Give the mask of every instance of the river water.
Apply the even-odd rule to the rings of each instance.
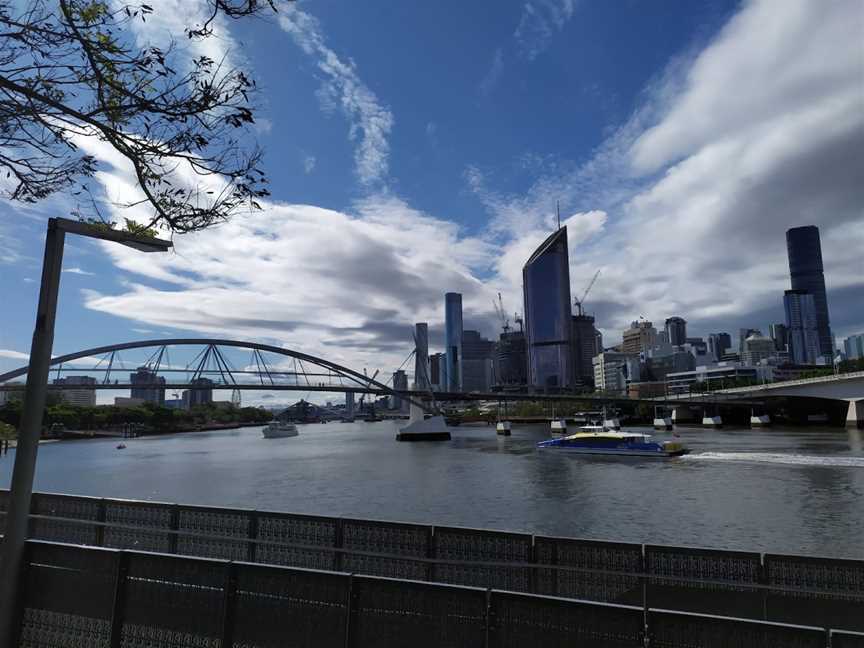
[[[861,432],[834,428],[677,430],[694,451],[688,456],[672,459],[573,456],[535,450],[535,443],[548,436],[543,427],[515,428],[511,437],[497,437],[491,427],[461,427],[449,443],[396,443],[397,422],[303,425],[297,438],[264,440],[259,427],[125,440],[127,449],[116,450],[117,440],[69,441],[40,445],[36,489],[44,491],[439,524],[624,541],[864,558],[864,455]],[[0,485],[8,488],[14,452],[0,460]],[[671,438],[671,433],[656,433],[656,440]]]

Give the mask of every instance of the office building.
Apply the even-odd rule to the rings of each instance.
[[[530,385],[547,390],[558,390],[570,387],[572,379],[570,341],[571,311],[570,302],[569,257],[566,227],[562,227],[550,235],[534,252],[523,267],[523,290],[528,362],[528,381]]]
[[[671,353],[663,355],[654,355],[648,358],[645,363],[646,374],[643,378],[655,381],[664,381],[669,374],[679,372],[693,370],[696,366],[696,360],[692,353],[679,349],[675,349]]]
[[[806,226],[788,229],[786,234],[788,257],[792,290],[809,292],[813,297],[818,341],[818,355],[833,358],[834,353],[833,340],[830,327],[829,314],[823,269],[819,229],[815,226]]]
[[[462,334],[463,378],[462,387],[464,392],[488,392],[491,388],[493,377],[494,352],[495,346],[494,342],[482,337],[478,331],[466,330]]]
[[[689,345],[692,351],[696,355],[704,355],[708,354],[708,347],[706,342],[703,338],[699,337],[689,337],[685,339],[684,344]]]
[[[746,365],[757,365],[763,360],[776,357],[777,351],[775,345],[775,341],[769,337],[752,335],[746,339],[744,344],[745,348],[742,358],[742,362]]]
[[[709,354],[713,356],[716,362],[722,360],[723,356],[731,347],[731,337],[728,333],[723,332],[710,334],[709,333],[707,342]]]
[[[761,330],[758,329],[744,328],[739,329],[738,348],[738,354],[742,357],[745,350],[744,343],[749,336],[755,335],[762,336]]]
[[[861,334],[851,335],[844,340],[844,348],[846,359],[851,360],[861,359],[864,358],[864,333]]]
[[[495,385],[502,389],[523,386],[527,384],[527,359],[525,334],[521,331],[507,331],[500,334],[495,351]]]
[[[711,389],[734,385],[738,380],[744,380],[755,382],[762,379],[758,368],[750,366],[741,366],[735,363],[728,363],[722,362],[716,365],[697,367],[693,370],[668,374],[666,382],[666,386],[668,395],[687,393],[691,391],[691,387],[697,383],[701,383]],[[770,376],[774,370],[770,367],[764,367],[765,376]]]
[[[788,330],[785,324],[776,323],[769,325],[769,337],[774,341],[776,351],[783,351],[787,350],[788,340]]]
[[[190,409],[197,406],[212,404],[213,400],[212,389],[214,384],[212,380],[203,377],[199,377],[190,381],[190,387],[195,387],[182,392],[182,397],[184,409]]]
[[[598,348],[597,343],[597,331],[594,325],[595,317],[582,314],[573,316],[571,323],[571,331],[570,344],[572,356],[573,385],[585,388],[589,391],[593,389],[594,377],[593,358],[603,351],[602,346]]]
[[[426,391],[430,390],[431,380],[428,350],[428,327],[427,323],[416,323],[414,332],[415,350],[414,385],[415,389]]]
[[[794,364],[815,364],[820,355],[818,323],[815,300],[812,294],[803,290],[787,290],[784,294],[784,307],[788,332],[788,338],[790,358]]]
[[[665,320],[665,332],[668,337],[668,342],[674,346],[680,346],[686,343],[686,327],[687,321],[680,317],[674,316]]]
[[[395,391],[400,392],[408,391],[408,381],[406,372],[400,369],[395,372],[392,377],[392,387]],[[410,403],[406,400],[394,395],[390,395],[388,405],[391,410],[397,410],[403,414],[407,414]]]
[[[352,419],[354,417],[355,409],[355,396],[354,392],[345,392],[345,399],[344,418],[348,419]]]
[[[622,335],[623,336],[622,353],[636,354],[645,353],[656,344],[657,332],[651,321],[635,321],[631,323],[630,328],[625,330]]]
[[[437,353],[429,355],[429,360],[430,382],[433,390],[439,391],[443,389],[442,377],[446,369],[446,355],[443,353]]]
[[[445,340],[446,370],[444,376],[444,383],[447,387],[447,391],[456,392],[462,391],[462,334],[463,330],[462,311],[462,294],[449,292],[445,294]]]
[[[638,355],[615,352],[601,352],[591,361],[594,371],[594,381],[595,391],[609,393],[625,393],[628,383],[639,382],[641,378],[640,364]]]
[[[135,373],[130,374],[130,383],[132,387],[130,391],[130,397],[134,399],[140,399],[145,402],[163,405],[165,400],[165,390],[163,386],[166,382],[164,377],[160,377],[152,370],[146,366],[142,366],[137,368]],[[142,385],[137,388],[136,385]]]
[[[53,385],[62,385],[67,388],[58,391],[62,400],[71,405],[78,406],[89,406],[91,407],[96,405],[96,390],[95,392],[96,379],[89,376],[70,376],[62,378],[53,379]],[[69,386],[76,386],[70,390]]]

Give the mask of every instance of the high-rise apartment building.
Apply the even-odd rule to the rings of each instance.
[[[844,350],[847,359],[852,360],[864,358],[864,333],[848,336],[844,342]]]
[[[523,386],[527,384],[527,362],[525,334],[521,331],[506,331],[501,334],[495,350],[495,384],[501,388]]]
[[[400,369],[393,373],[392,380],[392,388],[398,392],[405,392],[408,388],[408,381],[406,372]],[[408,413],[409,401],[394,395],[389,396],[389,405],[390,409],[398,410],[402,413]]]
[[[673,316],[665,320],[665,331],[668,337],[668,342],[674,346],[680,346],[685,344],[687,339],[686,330],[687,321],[682,318],[677,316]]]
[[[528,384],[543,389],[560,389],[570,387],[572,382],[570,331],[572,313],[570,303],[569,258],[566,226],[552,233],[535,251],[523,267],[523,289],[528,361]]]
[[[478,331],[464,330],[462,338],[463,360],[463,391],[468,392],[474,391],[487,392],[492,388],[494,352],[495,346],[494,342],[482,337]]]
[[[727,332],[708,334],[708,350],[709,354],[713,355],[716,361],[720,361],[725,353],[731,348],[731,337]]]
[[[788,344],[788,329],[785,324],[776,323],[769,325],[769,337],[774,341],[776,351],[786,351]]]
[[[657,336],[657,332],[651,321],[634,321],[629,328],[623,332],[622,352],[626,354],[632,354],[647,353],[649,349],[656,344]]]
[[[745,340],[744,345],[745,350],[742,356],[742,363],[750,366],[758,364],[762,360],[776,357],[777,352],[774,340],[768,337],[756,335],[752,335]]]
[[[604,349],[597,347],[597,331],[594,325],[595,317],[582,314],[573,316],[571,324],[571,334],[570,343],[572,355],[572,367],[574,384],[584,387],[590,391],[593,387],[594,379],[593,358]]]
[[[819,229],[815,226],[806,226],[788,229],[786,233],[787,247],[792,291],[805,291],[811,294],[814,302],[818,340],[819,355],[833,357],[833,340],[830,327],[829,314],[823,269]]]
[[[214,401],[212,393],[214,382],[206,377],[200,377],[190,381],[190,386],[196,388],[182,391],[183,406],[186,410],[197,406],[210,404]]]
[[[463,375],[462,358],[462,334],[463,330],[462,309],[462,294],[449,292],[445,294],[445,340],[446,370],[443,379],[448,391],[455,392],[462,391],[462,379]]]
[[[428,349],[428,324],[424,322],[415,324],[414,338],[415,344],[415,356],[414,379],[415,389],[427,391],[430,387],[431,383]]]
[[[446,371],[446,354],[442,353],[437,353],[429,355],[429,360],[430,382],[433,390],[441,391],[444,387],[443,380],[443,376]]]
[[[640,382],[640,365],[638,355],[615,352],[601,352],[592,361],[594,372],[594,379],[595,391],[610,393],[623,393],[630,382]]]
[[[137,368],[135,373],[130,374],[130,383],[132,386],[130,393],[131,398],[140,399],[145,402],[163,405],[165,401],[165,390],[163,386],[166,382],[164,377],[160,377],[152,370],[146,366],[142,366]],[[142,385],[137,388],[136,385]]]
[[[53,385],[62,385],[67,388],[59,392],[64,401],[72,405],[79,406],[95,406],[96,402],[96,390],[95,392],[96,379],[89,376],[66,376],[68,377],[58,378],[53,380]],[[77,386],[70,390],[69,386]]]
[[[788,329],[790,358],[794,364],[814,364],[820,355],[819,338],[817,312],[815,300],[812,294],[803,290],[787,290],[784,294],[784,308],[786,316],[786,325]]]

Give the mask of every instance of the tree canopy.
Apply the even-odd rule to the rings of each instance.
[[[193,47],[179,47],[175,39],[162,48],[139,40],[133,30],[153,16],[152,6],[91,0],[31,0],[22,4],[0,0],[0,190],[13,200],[33,203],[63,190],[79,195],[80,210],[104,219],[86,181],[97,171],[99,160],[81,149],[83,138],[98,138],[128,161],[141,194],[122,205],[146,210],[147,222],[138,223],[142,230],[157,227],[176,232],[194,231],[224,220],[240,210],[257,208],[256,199],[268,195],[266,177],[260,168],[261,151],[246,129],[253,123],[254,80],[229,62],[191,54]],[[241,18],[276,10],[272,0],[202,0],[207,10],[198,23],[186,26],[185,37],[191,45],[213,37],[220,20]]]

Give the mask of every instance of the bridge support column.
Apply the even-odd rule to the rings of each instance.
[[[846,419],[846,426],[852,428],[864,428],[864,400],[850,400],[849,402]]]
[[[675,405],[672,409],[671,421],[674,425],[687,424],[697,424],[701,421],[697,411],[690,406],[682,405]]]

